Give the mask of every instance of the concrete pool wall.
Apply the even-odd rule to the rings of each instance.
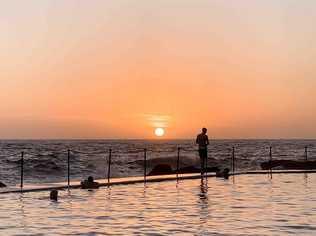
[[[95,180],[100,183],[100,187],[105,187],[117,185],[124,185],[142,183],[146,184],[152,182],[175,181],[193,179],[197,179],[201,178],[201,174],[182,174],[178,176],[174,175],[169,175],[147,176],[145,180],[144,177],[133,177],[115,178],[111,178],[111,182],[108,182],[108,179],[101,179]],[[35,192],[44,191],[49,191],[55,189],[61,190],[64,189],[73,189],[80,188],[81,186],[79,181],[71,181],[68,186],[68,182],[67,182],[40,184],[25,185],[22,189],[16,186],[4,188],[0,190],[0,194],[17,193]],[[236,172],[230,173],[230,176],[247,175],[268,175],[271,177],[275,174],[291,174],[312,173],[316,173],[316,170],[272,170],[274,171],[266,170],[261,170],[257,171],[246,171]],[[211,178],[217,176],[213,173],[209,173],[205,175],[204,174],[204,178]]]

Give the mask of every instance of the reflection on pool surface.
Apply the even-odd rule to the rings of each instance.
[[[228,180],[210,178],[201,184],[201,180],[186,180],[177,184],[173,181],[157,183],[141,184],[115,186],[94,191],[80,190],[60,191],[59,203],[51,202],[48,198],[48,192],[0,195],[0,235],[18,234],[73,235],[83,234],[87,235],[103,234],[128,235],[134,234],[161,235],[209,235],[213,234],[222,235],[261,235],[316,234],[316,174],[275,174],[272,180],[266,175],[255,175],[237,176]]]

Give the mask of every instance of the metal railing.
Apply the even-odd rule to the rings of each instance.
[[[78,150],[74,150],[68,149],[67,152],[67,185],[69,189],[71,181],[71,153],[95,155],[100,154],[105,154],[107,163],[107,165],[105,168],[105,178],[108,184],[112,183],[111,182],[111,174],[112,156],[113,152],[112,147],[106,151],[100,152],[83,152]],[[24,169],[25,169],[24,165],[25,159],[24,161],[25,154],[31,154],[29,155],[35,154],[31,152],[29,153],[22,151],[19,155],[19,153],[12,154],[6,156],[14,157],[20,155],[20,187],[23,191],[24,181]],[[186,149],[178,146],[175,150],[172,150],[172,153],[176,152],[176,157],[177,159],[176,164],[176,168],[175,173],[177,181],[179,180],[179,176],[181,168],[180,164],[181,156],[181,150],[188,152],[199,151],[194,149]],[[148,176],[147,172],[148,166],[147,167],[148,155],[148,149],[144,148],[143,150],[139,149],[136,153],[143,153],[143,173],[144,183],[146,183],[146,177]],[[236,146],[231,147],[231,151],[230,166],[233,173],[235,173],[237,169],[236,162]],[[271,179],[272,177],[272,173],[273,149],[271,145],[268,150],[268,161],[270,165],[270,170],[269,168]],[[308,160],[308,149],[307,145],[304,149],[304,161],[307,162]],[[208,163],[208,158],[205,162]],[[206,165],[206,172],[207,170],[207,163]]]

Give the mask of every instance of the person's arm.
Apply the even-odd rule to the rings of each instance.
[[[206,145],[207,145],[211,144],[209,142],[208,136],[206,136]]]
[[[199,136],[197,136],[196,140],[196,144],[200,143],[198,142]]]

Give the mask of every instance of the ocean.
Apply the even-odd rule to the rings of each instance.
[[[97,179],[107,177],[107,164],[110,148],[112,151],[112,156],[111,177],[116,177],[139,176],[143,175],[143,169],[144,149],[147,150],[147,157],[148,173],[155,165],[163,163],[168,164],[174,169],[176,168],[178,146],[180,149],[180,167],[193,166],[199,166],[199,160],[194,140],[0,140],[0,181],[8,185],[15,185],[19,183],[20,179],[21,152],[24,152],[24,179],[25,183],[38,183],[61,182],[66,181],[67,177],[67,154],[70,149],[70,175],[72,180],[80,180],[90,175]],[[269,147],[272,146],[272,151],[273,159],[305,160],[305,147],[308,146],[308,159],[311,160],[316,157],[316,140],[212,140],[209,149],[208,167],[216,166],[220,168],[230,167],[232,152],[232,147],[235,147],[236,165],[236,170],[253,170],[260,169],[260,163],[269,160]]]

